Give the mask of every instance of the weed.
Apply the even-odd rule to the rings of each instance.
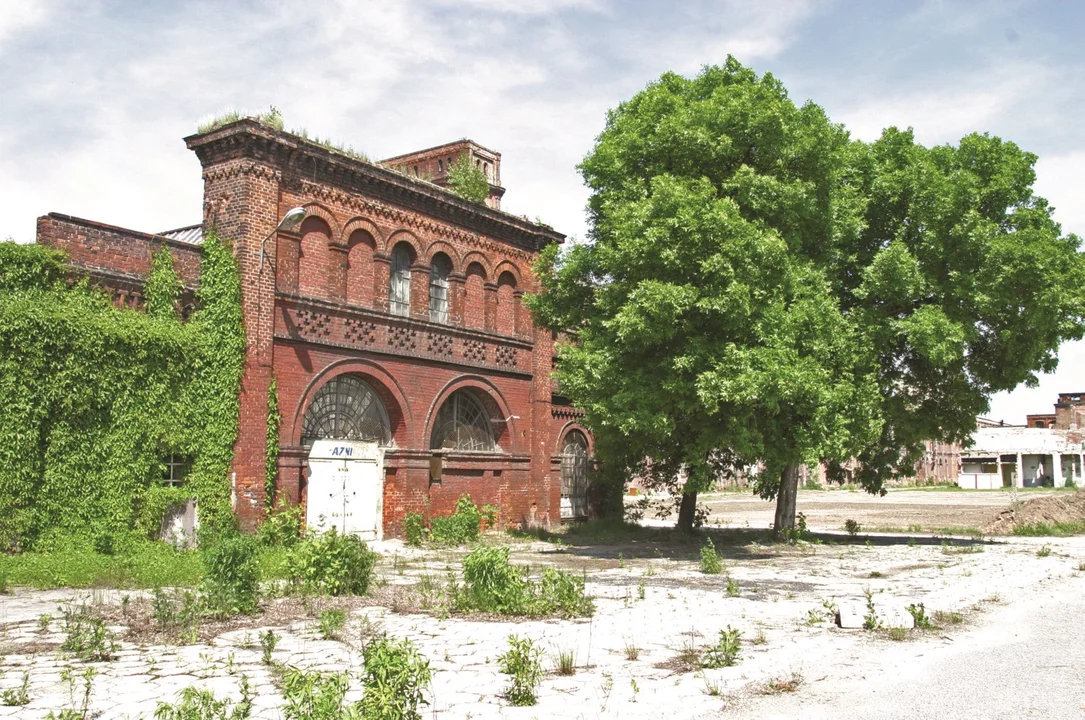
[[[1085,572],[1085,561],[1083,561],[1078,563],[1077,570],[1080,572]]]
[[[575,674],[575,651],[571,649],[558,650],[557,657],[556,672],[558,675],[569,676]]]
[[[475,548],[464,560],[463,569],[465,583],[463,593],[453,590],[454,600],[461,609],[470,609],[512,615],[538,615],[559,614],[565,616],[591,616],[594,612],[594,602],[586,596],[584,580],[554,568],[546,568],[538,587],[525,577],[523,573],[508,562],[509,548],[483,547]]]
[[[0,691],[0,705],[12,707],[15,706],[23,706],[29,704],[29,696],[28,692],[29,684],[29,672],[23,672],[21,685],[15,688],[11,688]]]
[[[692,630],[685,634],[682,644],[676,653],[675,660],[682,665],[688,670],[702,669],[702,662],[701,653],[697,647],[694,638],[695,634]]]
[[[256,559],[256,544],[253,537],[239,534],[221,538],[203,553],[205,572],[201,593],[204,604],[212,614],[220,616],[255,613],[258,609],[258,592],[259,570]]]
[[[962,545],[950,544],[942,540],[941,549],[942,554],[954,555],[955,554],[973,554],[985,552],[983,546],[979,545]]]
[[[273,630],[269,629],[259,635],[262,661],[264,665],[272,665],[272,655],[276,646],[281,638]]]
[[[363,616],[359,624],[359,635],[360,645],[363,653],[370,643],[384,638],[385,634],[380,624],[372,621],[368,616]]]
[[[907,543],[908,547],[913,548],[917,546],[917,545],[916,541],[914,537],[909,537]]]
[[[61,681],[66,683],[68,687],[69,701],[72,707],[62,709],[58,715],[51,711],[45,716],[46,720],[86,720],[89,716],[89,708],[93,687],[93,681],[97,674],[97,669],[88,666],[81,674],[76,675],[71,667],[66,667],[60,673]],[[82,692],[77,695],[77,679],[83,679]]]
[[[497,658],[502,673],[510,675],[510,683],[506,692],[509,701],[516,706],[534,705],[537,701],[537,688],[541,679],[542,671],[540,660],[541,650],[536,647],[531,639],[510,635],[508,639],[509,649]]]
[[[809,626],[817,625],[825,620],[825,618],[820,610],[816,609],[809,609],[807,615],[806,624]]]
[[[39,616],[37,624],[38,626],[38,632],[43,634],[48,632],[53,618],[51,614],[43,614]]]
[[[422,720],[418,710],[419,705],[427,705],[424,694],[432,679],[432,671],[428,660],[421,655],[409,639],[396,640],[383,637],[367,644],[363,652],[363,665],[362,680],[366,691],[358,706],[360,717],[369,720]]]
[[[702,573],[707,574],[720,574],[722,571],[722,564],[721,559],[713,544],[711,538],[706,538],[705,542],[700,551],[700,565]]]
[[[304,672],[296,668],[286,668],[281,675],[281,689],[285,704],[280,709],[284,720],[350,720],[361,717],[357,703],[352,706],[346,706],[344,700],[349,684],[349,674],[345,672],[339,673],[322,674],[317,672]]]
[[[790,676],[770,679],[761,689],[761,693],[767,695],[774,695],[795,692],[804,682],[803,676],[797,672],[792,672]]]
[[[964,620],[963,614],[957,611],[934,611],[933,618],[935,624],[940,626],[947,625],[955,625],[962,624]]]
[[[154,714],[155,720],[244,720],[250,717],[252,706],[252,690],[247,678],[243,675],[240,682],[240,700],[235,703],[231,700],[218,698],[209,690],[202,690],[192,686],[182,689],[177,696],[177,703],[173,705],[163,702],[159,702]]]
[[[912,524],[907,527],[907,531],[917,533],[922,532],[922,528],[921,524]]]
[[[884,573],[877,571],[871,571],[868,576],[869,578],[874,579],[879,579],[885,577]]]
[[[864,593],[866,604],[867,612],[864,618],[864,629],[869,630],[876,630],[880,625],[873,600],[873,596],[872,592],[869,588],[865,588]]]
[[[301,505],[292,506],[281,500],[274,511],[269,512],[267,518],[260,526],[257,534],[260,544],[269,547],[292,547],[300,541],[302,537],[301,533],[304,526],[304,511]]]
[[[862,531],[862,525],[853,519],[847,519],[844,524],[844,529],[850,536],[855,537]]]
[[[618,566],[620,569],[624,569],[625,565],[623,553],[620,552],[618,555]]]
[[[640,648],[633,642],[627,640],[624,647],[624,655],[627,660],[632,661],[638,660],[641,652]]]
[[[924,603],[917,604],[911,604],[907,606],[907,609],[914,619],[915,627],[920,629],[927,630],[933,629],[933,624],[931,618],[926,613]]]
[[[472,543],[478,539],[482,517],[481,512],[468,495],[464,495],[457,500],[455,512],[448,516],[439,516],[431,518],[430,529],[430,536],[434,542],[451,545],[460,545]]]
[[[152,594],[152,616],[156,626],[162,631],[178,635],[183,638],[193,637],[197,634],[201,618],[201,609],[199,599],[194,591],[181,589],[174,589],[170,594],[157,587]]]
[[[635,678],[631,678],[630,682],[632,690],[632,697],[631,702],[636,703],[637,701],[637,696],[639,692],[639,687],[637,683]]]
[[[1070,522],[1053,524],[1042,522],[1018,525],[1014,527],[1013,532],[1014,536],[1034,536],[1038,537],[1051,536],[1068,536],[1085,534],[1085,519]]]
[[[729,576],[727,576],[726,591],[728,597],[737,597],[739,594],[739,584]]]
[[[706,648],[701,661],[703,667],[712,668],[729,667],[735,665],[739,658],[741,650],[741,634],[739,630],[728,625],[726,629],[721,629],[716,643]]]
[[[328,531],[300,542],[292,550],[287,562],[291,585],[304,593],[336,596],[345,595],[364,595],[368,590],[377,556],[357,536],[340,534],[334,527]]]
[[[898,641],[904,641],[907,637],[907,630],[902,627],[893,627],[888,629],[888,636],[891,640]]]
[[[786,530],[786,540],[793,545],[802,540],[807,540],[809,536],[807,521],[805,514],[801,512],[797,514],[794,525],[790,528]]]
[[[321,637],[326,640],[338,639],[339,635],[346,623],[346,614],[344,610],[340,609],[328,609],[321,612],[318,617],[318,624]]]
[[[765,633],[763,628],[758,628],[758,632],[749,642],[753,645],[763,645],[767,643],[767,637]]]
[[[415,547],[421,547],[427,531],[422,514],[415,512],[408,512],[404,519],[404,528],[407,545]]]
[[[1051,555],[1051,549],[1050,545],[1045,544],[1037,551],[1036,556],[1040,558],[1045,558]]]
[[[637,595],[639,600],[644,600],[646,596],[646,587],[643,579],[639,581],[637,588]]]
[[[89,616],[89,610],[84,606],[77,608],[69,605],[62,609],[64,640],[60,649],[64,652],[71,653],[80,660],[86,662],[112,660],[115,656],[117,645],[114,634],[106,628],[102,620]]]

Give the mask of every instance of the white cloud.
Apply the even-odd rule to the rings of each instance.
[[[1036,165],[1037,179],[1035,185],[1036,193],[1048,199],[1055,208],[1054,218],[1062,224],[1063,233],[1074,232],[1085,239],[1085,205],[1082,201],[1085,196],[1085,149],[1079,151],[1058,155],[1041,156]]]
[[[18,0],[14,2],[6,3],[0,12],[0,55],[4,50],[4,44],[7,39],[14,37],[19,33],[44,24],[54,12],[56,3],[49,0]]]

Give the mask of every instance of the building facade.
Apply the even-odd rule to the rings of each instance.
[[[500,525],[543,525],[586,515],[587,470],[593,442],[578,413],[556,394],[551,378],[554,339],[550,332],[534,326],[522,296],[536,288],[530,268],[542,247],[565,239],[552,229],[500,211],[500,154],[466,140],[375,164],[246,119],[184,139],[203,165],[204,201],[202,224],[150,235],[52,213],[38,220],[38,241],[67,251],[73,266],[113,292],[116,303],[139,308],[152,252],[168,246],[185,286],[183,305],[190,312],[199,280],[200,242],[209,225],[233,244],[241,275],[247,350],[232,478],[236,512],[243,527],[252,528],[264,517],[268,503],[265,488],[269,388],[274,380],[281,417],[275,496],[291,503],[306,503],[310,477],[309,452],[316,441],[341,440],[377,446],[379,459],[379,529],[399,536],[405,513],[449,514],[462,494],[498,508]],[[449,194],[429,165],[446,165],[464,153],[486,174],[492,188],[485,206]],[[297,226],[279,226],[280,220],[298,206],[305,212]]]

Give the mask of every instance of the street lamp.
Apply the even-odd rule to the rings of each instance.
[[[299,224],[304,218],[306,214],[305,208],[299,206],[293,208],[286,213],[273,230],[264,237],[260,245],[260,262],[259,266],[261,273],[266,255],[265,248],[265,243],[270,237],[280,230],[291,230]]]

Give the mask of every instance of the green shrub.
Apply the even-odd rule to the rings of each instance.
[[[297,590],[308,594],[331,595],[363,595],[367,592],[378,555],[369,550],[365,543],[353,535],[341,535],[333,528],[328,531],[301,541],[292,549],[287,561],[287,569],[292,586]]]
[[[520,570],[509,563],[509,548],[489,547],[477,547],[464,559],[463,570],[465,583],[464,594],[467,605],[471,608],[485,612],[496,612],[504,614],[527,614],[527,584]]]
[[[593,615],[595,608],[593,600],[586,595],[584,578],[575,576],[555,568],[549,567],[544,570],[536,608],[538,613],[543,614],[556,613],[570,617],[585,617]]]
[[[448,168],[447,179],[449,191],[462,198],[477,204],[484,204],[489,195],[490,186],[484,172],[471,162],[470,153],[459,156]]]
[[[381,637],[366,644],[363,653],[364,668],[362,678],[365,689],[365,694],[360,704],[361,716],[367,720],[422,720],[417,707],[428,704],[424,697],[424,692],[432,680],[432,673],[428,660],[421,655],[409,639],[395,640]]]
[[[7,688],[0,692],[0,705],[11,707],[26,706],[29,702],[29,672],[24,672],[22,676],[22,681],[20,685],[14,688]]]
[[[360,703],[346,706],[344,699],[349,686],[349,674],[345,672],[341,673],[323,674],[316,672],[304,672],[294,668],[286,668],[281,677],[282,681],[281,689],[285,704],[281,709],[284,720],[359,720],[363,717],[360,712]]]
[[[201,603],[196,593],[190,590],[176,588],[169,592],[156,588],[152,595],[152,616],[158,629],[171,634],[175,634],[187,641],[194,641],[197,635],[201,619]]]
[[[232,534],[219,538],[203,551],[205,574],[200,594],[208,611],[215,615],[252,614],[258,610],[259,588],[259,568],[257,562],[257,547],[253,536]]]
[[[741,645],[741,632],[728,625],[726,629],[721,629],[716,643],[706,649],[701,660],[702,666],[709,669],[727,667],[735,665],[740,655]]]
[[[924,603],[917,604],[910,604],[907,609],[914,619],[915,627],[920,629],[929,630],[934,628],[931,617],[926,614]]]
[[[253,694],[247,677],[242,676],[240,684],[241,699],[236,703],[228,699],[218,699],[210,690],[202,690],[192,686],[182,689],[177,696],[177,703],[173,705],[163,702],[159,702],[154,714],[155,720],[246,720],[251,715]]]
[[[293,547],[301,538],[301,531],[304,525],[304,512],[301,506],[292,506],[281,501],[276,508],[270,512],[266,520],[259,528],[258,537],[262,545],[272,547]]]
[[[421,547],[425,538],[426,530],[424,519],[421,513],[413,512],[408,512],[404,519],[404,527],[407,545],[415,547]]]
[[[509,649],[498,658],[501,672],[510,676],[510,683],[506,691],[509,701],[516,706],[524,706],[535,705],[537,701],[537,688],[542,678],[542,669],[540,659],[542,652],[531,639],[510,635],[508,639]]]
[[[700,551],[700,565],[702,573],[707,574],[720,574],[722,570],[722,564],[721,559],[715,548],[711,538],[706,538],[705,544]]]
[[[468,544],[477,540],[479,536],[482,513],[468,495],[464,495],[457,500],[455,512],[451,515],[432,517],[430,524],[430,535],[432,540],[442,544],[457,545]]]
[[[264,665],[272,665],[272,655],[281,637],[272,630],[269,629],[259,635],[261,650],[261,660]]]
[[[857,535],[862,530],[860,523],[859,523],[853,519],[847,519],[844,524],[844,529],[849,535],[853,537]]]

